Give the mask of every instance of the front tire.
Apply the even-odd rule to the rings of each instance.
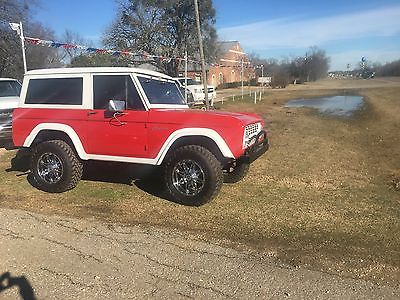
[[[51,140],[40,143],[33,150],[31,161],[31,170],[34,183],[38,189],[48,192],[55,193],[65,192],[75,187],[81,178],[83,171],[83,166],[81,162],[77,157],[70,145],[61,140]]]
[[[245,162],[237,162],[236,165],[224,171],[224,183],[236,183],[243,179],[246,175],[249,169],[250,165],[249,163]]]
[[[167,187],[167,191],[173,200],[179,203],[190,206],[200,206],[212,200],[218,193],[221,188],[223,181],[222,169],[220,163],[210,151],[203,147],[195,145],[187,145],[174,150],[174,152],[168,158],[164,170],[164,179]]]

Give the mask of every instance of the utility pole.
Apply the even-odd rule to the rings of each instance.
[[[261,64],[261,77],[264,78],[264,66],[265,65]],[[262,82],[261,81],[262,88],[262,92],[261,90],[262,94],[264,90],[264,84],[266,83]],[[263,78],[262,80],[264,80]]]
[[[185,52],[185,71],[184,75],[185,77],[184,82],[185,82],[184,86],[185,98],[185,102],[187,105],[187,84],[188,68],[188,55],[186,50]]]
[[[203,48],[203,44],[201,32],[200,21],[198,5],[198,1],[194,0],[195,11],[197,28],[198,34],[200,53],[202,69],[202,73],[203,85],[206,107],[207,111],[209,109],[208,92],[206,73],[205,61]]]

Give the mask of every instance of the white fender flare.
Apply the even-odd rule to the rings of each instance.
[[[90,159],[95,160],[112,161],[121,162],[138,163],[156,165],[161,165],[168,151],[175,141],[182,137],[191,136],[201,136],[209,138],[215,142],[224,157],[230,158],[234,158],[233,154],[223,138],[214,130],[206,128],[185,128],[174,131],[166,140],[155,158],[143,158],[129,157],[87,154],[78,135],[73,128],[68,125],[59,123],[41,123],[34,128],[25,140],[23,146],[26,147],[30,147],[38,134],[44,130],[51,130],[64,132],[69,136],[75,148],[77,153],[82,160],[88,160]]]

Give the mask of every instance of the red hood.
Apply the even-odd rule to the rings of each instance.
[[[191,116],[190,119],[195,119],[202,120],[206,122],[214,118],[222,119],[227,118],[233,118],[239,121],[244,125],[252,124],[253,123],[260,122],[265,123],[260,116],[256,114],[231,112],[215,110],[203,111],[205,110],[187,109],[152,109],[153,111],[162,112],[169,111],[174,112],[178,115],[185,116]]]

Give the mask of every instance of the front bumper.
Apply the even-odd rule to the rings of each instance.
[[[261,132],[256,136],[252,138],[255,140],[254,144],[247,148],[242,158],[241,159],[249,163],[251,163],[257,159],[266,152],[269,148],[269,142],[267,134],[265,130],[261,130]]]

